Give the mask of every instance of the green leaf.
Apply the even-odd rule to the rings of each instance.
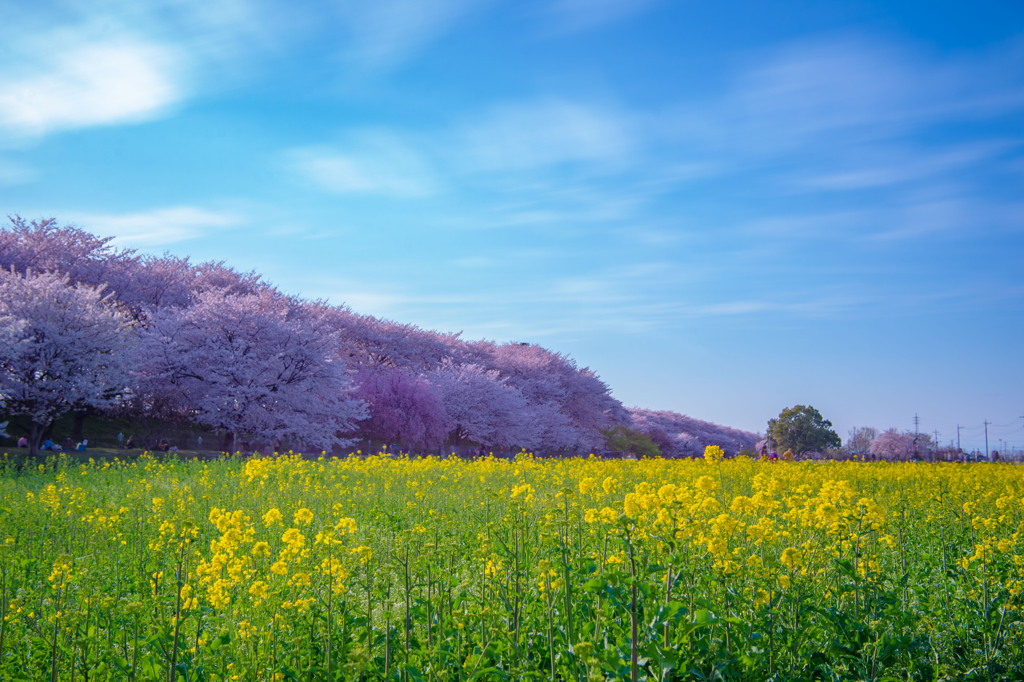
[[[143,655],[139,662],[138,668],[146,678],[151,679],[163,678],[165,673],[161,667],[158,667],[150,655]]]

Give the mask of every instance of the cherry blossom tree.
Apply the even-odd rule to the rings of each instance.
[[[129,344],[128,319],[99,288],[79,283],[73,285],[68,276],[52,272],[19,274],[12,269],[0,272],[0,398],[7,414],[28,416],[30,420],[30,453],[37,454],[42,432],[56,419],[68,411],[87,408],[104,409],[118,404],[125,395],[129,383],[125,361]]]
[[[145,309],[172,306],[183,307],[191,304],[196,296],[205,291],[217,291],[227,294],[253,294],[272,288],[253,272],[240,273],[228,267],[222,262],[192,263],[188,257],[180,258],[166,254],[160,257],[144,256],[135,260],[122,276],[123,281],[115,283],[119,299],[130,307],[139,317]]]
[[[718,425],[670,411],[658,411],[630,407],[629,412],[633,428],[652,437],[656,441],[665,457],[674,457],[699,456],[707,445],[718,445],[728,454],[738,454],[741,450],[754,448],[758,440],[758,434]]]
[[[260,275],[253,271],[241,273],[228,266],[222,261],[206,261],[191,267],[193,289],[198,292],[213,291],[235,295],[250,295],[273,289],[270,285],[263,281]]]
[[[123,280],[125,272],[136,264],[137,258],[132,250],[116,250],[110,243],[113,237],[101,238],[73,226],[61,226],[55,218],[27,221],[19,216],[10,217],[10,225],[0,228],[0,268],[24,274],[30,270],[37,273],[56,272],[67,276],[72,283],[83,283],[95,286],[106,285],[106,292],[118,295],[117,283]]]
[[[457,365],[453,363],[446,363],[424,376],[436,389],[447,418],[447,428],[454,444],[458,446],[468,439],[480,444],[506,448],[514,446],[531,448],[539,443],[540,433],[535,420],[529,417],[527,401],[516,388],[505,384],[498,372],[475,364]]]
[[[880,434],[870,442],[870,453],[874,458],[895,461],[908,460],[916,456],[923,456],[929,451],[932,445],[930,436],[923,434],[916,435],[910,432],[899,432],[896,428],[891,428]]]
[[[56,272],[66,275],[72,283],[80,282],[96,286],[102,285],[137,317],[144,307],[183,306],[189,304],[196,293],[213,289],[236,294],[252,294],[270,287],[254,272],[240,273],[220,262],[191,263],[189,259],[170,256],[140,256],[130,249],[118,250],[112,246],[113,237],[99,237],[73,226],[62,225],[54,218],[28,221],[16,215],[0,231],[0,267],[7,269],[12,267],[18,272]]]
[[[611,395],[608,386],[589,368],[577,368],[571,359],[566,359],[566,368],[561,377],[566,396],[559,410],[568,417],[573,427],[579,435],[576,444],[571,449],[577,452],[597,452],[604,443],[602,432],[608,428],[628,424],[628,413],[620,402]]]
[[[913,445],[913,434],[899,432],[896,428],[891,428],[880,434],[870,442],[870,453],[874,458],[895,461],[908,459],[912,453]]]
[[[436,369],[445,361],[462,362],[465,354],[465,344],[460,338],[460,333],[448,334],[425,330],[415,326],[377,319],[371,316],[357,314],[341,306],[330,306],[317,302],[309,305],[319,308],[319,314],[329,321],[344,340],[344,351],[352,365],[363,367],[384,368],[400,368],[420,373]]]
[[[426,380],[402,369],[363,368],[356,375],[357,390],[356,395],[367,404],[369,415],[360,425],[360,436],[383,443],[396,443],[411,448],[435,449],[441,446],[449,432],[447,416],[443,405],[433,386]]]
[[[546,453],[599,451],[604,442],[603,430],[628,423],[628,414],[619,401],[612,397],[606,384],[587,368],[581,369],[569,358],[534,344],[477,342],[469,346],[471,352],[475,354],[486,367],[496,369],[505,381],[519,390],[527,401],[535,427],[541,432],[541,444]]]
[[[196,295],[194,304],[185,308],[158,308],[148,312],[149,323],[142,333],[137,376],[140,391],[159,402],[187,412],[194,420],[224,432],[232,442],[236,435],[286,440],[298,446],[328,450],[350,444],[356,421],[367,416],[364,404],[354,396],[352,382],[336,352],[338,341],[334,332],[319,320],[308,315],[300,303],[267,289],[254,294],[233,294],[210,289]]]
[[[560,409],[557,404],[549,403],[532,404],[528,402],[526,408],[518,415],[523,424],[523,428],[537,435],[531,440],[523,443],[524,447],[538,454],[553,455],[588,452],[594,452],[600,449],[599,444],[585,432],[572,423],[571,418]]]
[[[864,457],[871,452],[871,442],[879,436],[877,429],[870,427],[853,427],[849,433],[849,437],[844,445],[844,449],[849,455],[857,457]]]
[[[191,302],[193,292],[192,281],[192,267],[187,258],[177,258],[169,256],[160,257],[144,256],[138,260],[126,275],[126,282],[122,289],[121,300],[135,310],[138,317],[143,309],[170,306],[184,307]]]

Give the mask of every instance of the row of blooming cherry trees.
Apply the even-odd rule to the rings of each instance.
[[[658,411],[646,409],[629,408],[633,428],[650,436],[665,457],[692,457],[702,455],[706,444],[717,444],[727,453],[737,453],[744,450],[754,450],[759,438],[756,434],[749,432],[722,426],[669,411]]]
[[[45,427],[65,412],[88,410],[199,423],[226,435],[229,447],[234,436],[280,443],[284,447],[331,450],[362,439],[423,451],[470,443],[503,449],[520,447],[543,453],[596,451],[603,446],[602,430],[618,425],[662,428],[654,413],[630,415],[596,375],[569,358],[536,345],[463,340],[459,334],[439,333],[354,313],[349,308],[286,296],[253,273],[239,273],[220,263],[193,264],[186,258],[145,256],[111,247],[110,240],[49,220],[29,222],[15,216],[0,232],[0,412],[32,419],[31,446],[35,451]],[[715,440],[713,424],[703,433],[674,432],[661,438],[669,446]]]

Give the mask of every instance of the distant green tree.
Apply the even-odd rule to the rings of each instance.
[[[617,426],[611,429],[602,430],[606,445],[610,451],[634,454],[641,457],[657,457],[661,455],[660,449],[648,435],[623,426]]]
[[[837,433],[833,430],[831,422],[823,418],[818,410],[810,406],[797,405],[783,410],[777,418],[769,420],[767,433],[780,451],[791,450],[797,455],[840,447],[842,443]]]

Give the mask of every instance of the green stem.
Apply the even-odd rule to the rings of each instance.
[[[176,676],[175,673],[177,663],[179,636],[180,638],[181,610],[181,591],[186,577],[184,568],[185,550],[185,544],[183,544],[179,553],[179,558],[175,568],[176,578],[176,601],[174,621],[174,632],[171,656],[168,672],[168,682],[174,682]]]
[[[631,576],[631,606],[630,610],[631,632],[631,666],[630,670],[631,678],[631,682],[637,682],[638,676],[638,640],[637,603],[637,572],[633,546],[627,529],[627,545],[629,552]]]
[[[372,596],[372,578],[373,574],[372,567],[372,557],[367,562],[366,570],[367,572],[366,578],[367,582],[367,600],[366,604],[367,614],[367,643],[366,645],[368,666],[372,666],[373,658],[373,645]]]
[[[51,667],[50,678],[51,682],[57,682],[57,666],[58,662],[57,647],[57,641],[59,616],[61,604],[60,593],[58,589],[55,607],[54,623],[53,627],[51,649]]]
[[[4,661],[4,647],[5,633],[6,611],[6,574],[6,563],[0,566],[0,662]]]

